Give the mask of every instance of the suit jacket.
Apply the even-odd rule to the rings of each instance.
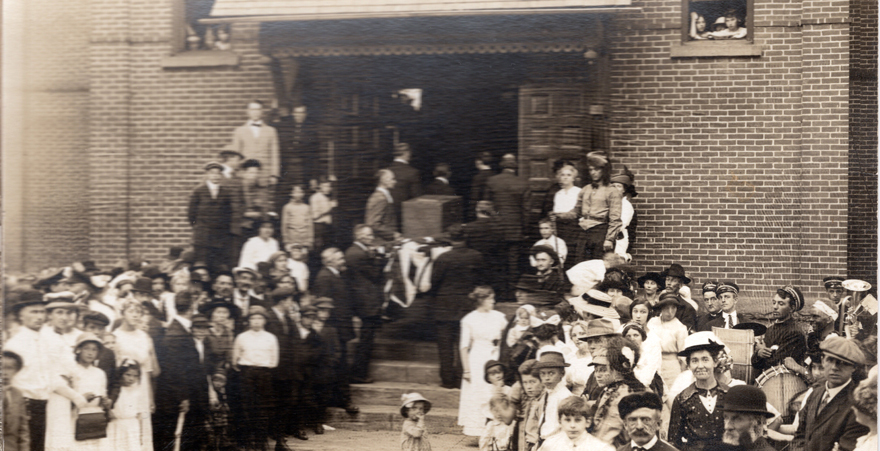
[[[295,325],[294,330],[288,338],[293,360],[290,370],[290,379],[302,382],[311,381],[314,376],[315,370],[317,366],[322,344],[317,332],[310,330],[309,334],[304,338],[301,337],[298,329]]]
[[[356,243],[346,250],[345,255],[346,263],[350,277],[353,309],[353,314],[361,318],[381,315],[384,301],[384,294],[382,290],[384,260],[363,249]]]
[[[316,297],[327,297],[333,299],[334,305],[332,312],[327,325],[336,329],[340,342],[346,343],[355,337],[352,322],[354,311],[352,304],[351,295],[346,274],[342,273],[338,276],[326,267],[322,267],[316,276],[312,289],[312,294]]]
[[[14,387],[9,386],[5,391],[3,402],[3,433],[4,449],[7,451],[30,451],[30,442],[29,421],[24,400],[21,391]]]
[[[680,451],[674,447],[670,444],[658,438],[657,442],[655,443],[653,447],[649,448],[649,451]],[[632,442],[631,442],[617,448],[617,451],[632,451]]]
[[[393,198],[398,210],[403,207],[400,206],[404,201],[421,196],[422,192],[421,178],[418,170],[407,164],[394,160],[388,168],[395,174],[396,182],[394,189],[390,190]]]
[[[315,339],[311,344],[315,346],[314,350],[315,354],[314,359],[315,365],[313,369],[313,382],[316,384],[335,384],[342,363],[342,346],[346,346],[339,340],[338,331],[327,322],[319,333],[315,333]]]
[[[114,381],[116,368],[115,352],[102,346],[98,354],[97,367],[106,373],[109,389],[109,381]]]
[[[293,355],[293,344],[290,340],[291,335],[297,334],[296,324],[288,318],[284,318],[275,313],[274,309],[269,308],[265,310],[269,317],[266,321],[266,331],[274,335],[278,340],[278,366],[272,369],[272,377],[276,380],[280,380],[285,381],[293,379],[294,360]],[[284,331],[284,326],[282,322],[287,323],[287,332]]]
[[[469,312],[473,310],[473,305],[468,296],[474,288],[485,280],[484,274],[485,262],[479,251],[462,246],[455,245],[451,250],[440,255],[434,262],[431,277],[431,289],[429,293],[433,298],[430,304],[430,308],[436,321],[459,321]]]
[[[193,336],[176,320],[170,324],[160,345],[156,350],[161,372],[157,379],[155,396],[157,411],[168,413],[177,412],[181,401],[190,400],[190,411],[200,415],[208,410],[208,377],[212,369],[212,363],[209,357],[214,354],[210,348],[210,341],[206,339],[204,343],[205,347],[204,358],[201,363]]]
[[[851,408],[853,404],[852,394],[857,384],[852,381],[833,398],[828,403],[822,411],[817,413],[819,404],[826,391],[825,384],[821,385],[815,389],[808,398],[805,406],[799,413],[800,422],[795,436],[804,438],[804,451],[827,451],[833,449],[835,443],[839,443],[841,451],[852,451],[858,438],[868,433],[869,429],[856,421],[855,414]]]
[[[523,239],[523,234],[529,210],[530,192],[528,181],[524,178],[518,176],[511,172],[505,171],[487,179],[487,199],[493,201],[495,208],[499,215],[498,228],[503,238],[508,241],[519,241]]]
[[[188,209],[188,220],[193,228],[193,246],[226,247],[230,245],[231,235],[238,226],[236,219],[239,211],[239,197],[232,186],[221,182],[216,200],[212,197],[207,184],[203,183],[191,193]]]
[[[710,315],[712,314],[707,313],[698,317],[695,324],[694,331],[697,332],[703,331],[707,331],[711,332],[713,327],[719,327],[723,328],[725,324],[724,317],[720,312],[715,316]]]
[[[478,218],[476,221],[468,223],[464,226],[468,247],[480,252],[486,261],[495,261],[500,255],[503,243],[500,235],[498,223],[496,218]]]
[[[469,194],[469,218],[475,218],[474,208],[479,200],[483,200],[485,198],[486,184],[489,178],[495,175],[495,173],[492,169],[479,170],[477,174],[473,177],[471,185],[471,190]]]
[[[239,127],[234,131],[233,140],[233,146],[235,150],[244,155],[245,159],[258,159],[262,165],[264,173],[268,176],[273,176],[280,177],[280,168],[281,170],[279,143],[277,129],[264,123],[260,131],[259,138],[254,137],[251,128],[247,123]]]
[[[432,182],[425,187],[424,194],[427,195],[440,195],[455,196],[456,194],[455,190],[448,184],[440,180],[435,178]]]
[[[367,203],[365,217],[365,224],[371,227],[376,235],[387,241],[392,241],[394,238],[394,232],[399,232],[398,219],[394,205],[389,203],[384,193],[376,190],[369,197]],[[401,203],[394,198],[395,205]]]

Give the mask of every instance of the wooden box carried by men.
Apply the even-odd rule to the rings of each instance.
[[[403,235],[409,238],[414,238],[437,235],[443,232],[450,225],[462,222],[462,201],[460,196],[426,195],[411,199],[402,203]]]

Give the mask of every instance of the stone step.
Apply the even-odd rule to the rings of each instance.
[[[434,385],[382,381],[369,384],[351,384],[352,401],[358,406],[369,405],[374,405],[400,406],[401,396],[405,393],[417,392],[429,400],[434,408],[443,408],[458,409],[460,394],[460,389],[447,389]]]
[[[397,360],[374,360],[370,364],[370,376],[374,381],[408,383],[439,386],[441,382],[439,368],[439,363],[421,362],[416,362]]]
[[[403,420],[398,406],[387,406],[361,405],[359,414],[349,415],[341,408],[328,408],[326,424],[338,429],[365,431],[400,431]],[[440,408],[432,408],[425,420],[427,429],[432,433],[441,433],[460,434],[463,430],[457,424],[458,409]]]
[[[374,341],[372,360],[394,360],[407,361],[434,362],[438,361],[437,343],[421,341],[410,341],[399,339],[377,337]],[[358,343],[358,339],[348,342],[348,355],[353,358]]]

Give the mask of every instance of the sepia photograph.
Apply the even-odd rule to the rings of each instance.
[[[878,368],[878,0],[121,0],[3,0],[0,153],[3,307],[2,338],[3,450],[18,451],[877,451]]]

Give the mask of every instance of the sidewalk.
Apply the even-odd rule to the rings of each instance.
[[[328,431],[321,435],[309,434],[309,440],[302,441],[289,436],[287,442],[289,448],[295,451],[392,451],[400,449],[400,432],[388,431],[354,431],[338,429],[334,431]],[[477,438],[454,434],[437,433],[429,436],[432,451],[477,451]],[[270,444],[270,449],[274,449],[274,444]]]

